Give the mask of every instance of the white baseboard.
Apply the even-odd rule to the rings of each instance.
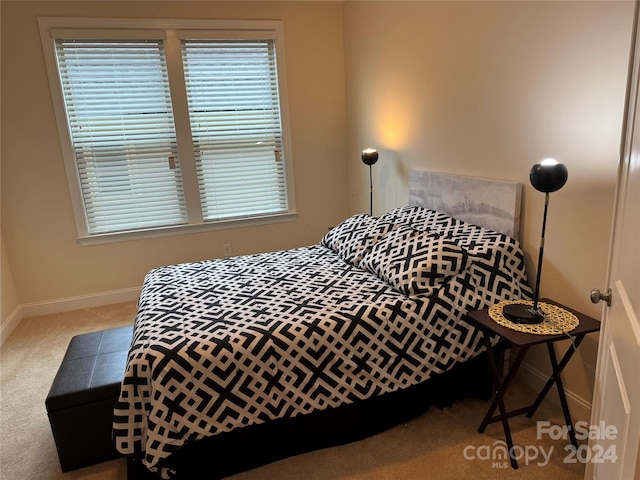
[[[592,406],[590,402],[565,387],[565,393],[571,414],[572,419],[576,422],[580,420],[590,422],[591,418],[591,412]],[[536,391],[540,391],[546,383],[549,377],[533,366],[525,362],[523,362],[516,376],[521,381]],[[556,388],[553,386],[545,400],[550,401],[560,406],[560,403]]]
[[[0,326],[0,344],[1,346],[19,324],[22,319],[38,316],[96,307],[134,301],[138,299],[141,289],[137,287],[132,288],[100,293],[61,299],[56,300],[19,305]]]
[[[2,323],[0,326],[0,346],[4,344],[4,342],[10,335],[18,325],[23,318],[23,314],[22,310],[20,306],[17,306],[13,311]]]

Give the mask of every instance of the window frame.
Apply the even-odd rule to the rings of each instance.
[[[155,237],[293,221],[297,218],[292,159],[286,81],[283,24],[281,20],[199,20],[39,17],[38,21],[53,104],[79,243],[85,245],[132,240]],[[287,212],[242,218],[234,218],[211,221],[204,221],[203,217],[193,148],[179,148],[184,196],[187,203],[187,224],[115,232],[90,234],[84,207],[81,182],[78,174],[60,79],[58,75],[55,38],[63,35],[69,38],[142,39],[164,39],[167,58],[169,81],[174,77],[178,79],[178,88],[173,87],[171,91],[172,104],[174,111],[176,136],[189,139],[181,144],[193,145],[189,123],[188,104],[183,86],[185,81],[181,63],[168,60],[171,55],[180,55],[180,38],[187,30],[191,38],[218,36],[222,38],[251,39],[259,38],[273,39],[275,45],[280,107],[280,114],[287,200]]]

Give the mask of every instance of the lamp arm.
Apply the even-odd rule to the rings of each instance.
[[[534,293],[534,301],[532,309],[537,312],[538,306],[539,292],[541,276],[545,236],[546,224],[549,201],[549,193],[545,193],[545,204],[544,208],[543,221],[539,254],[537,269],[536,281]]]

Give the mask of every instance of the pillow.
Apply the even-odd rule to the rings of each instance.
[[[397,227],[394,223],[380,222],[378,219],[367,214],[359,214],[348,218],[332,229],[322,238],[320,244],[325,246],[333,250],[345,261],[355,266],[359,266],[362,259],[372,246],[376,242],[388,232]]]
[[[394,208],[380,217],[380,220],[409,226],[417,230],[430,231],[442,231],[446,230],[449,233],[456,231],[465,225],[472,226],[441,212],[424,207],[415,205],[407,205],[400,207]]]
[[[443,234],[420,231],[407,226],[401,226],[389,232],[372,247],[362,260],[361,266],[388,283],[394,288],[407,295],[424,294],[433,294],[448,278],[464,271],[470,267],[472,259],[466,250],[450,239],[446,238]]]

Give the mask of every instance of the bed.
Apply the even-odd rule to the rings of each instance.
[[[519,184],[411,172],[410,203],[376,218],[365,214],[354,215],[330,230],[316,245],[283,251],[160,267],[147,273],[141,292],[128,361],[114,416],[114,439],[117,449],[128,457],[129,478],[218,478],[296,453],[361,438],[426,409],[439,396],[447,399],[467,395],[478,373],[464,374],[466,367],[487,371],[480,359],[483,348],[480,336],[463,319],[465,312],[491,305],[505,299],[530,297],[521,249],[517,241],[520,189]],[[453,208],[457,217],[467,213],[493,226],[498,218],[510,235],[449,216],[446,208]],[[463,181],[458,200],[450,198],[451,181]],[[491,385],[488,375],[479,390]],[[438,211],[429,207],[438,201]]]

